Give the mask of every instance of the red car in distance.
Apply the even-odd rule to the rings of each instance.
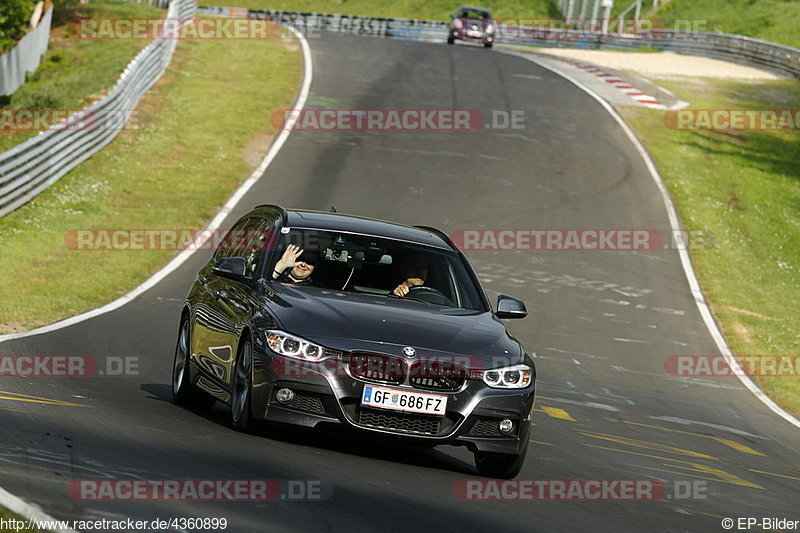
[[[491,19],[491,15],[488,10],[478,7],[464,5],[459,7],[454,14],[451,15],[452,21],[447,40],[447,44],[454,44],[456,39],[467,41],[479,41],[483,43],[486,48],[491,48],[495,39],[496,27],[496,23]]]

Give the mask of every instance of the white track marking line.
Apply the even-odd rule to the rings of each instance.
[[[692,266],[690,258],[685,246],[678,246],[678,252],[691,292],[702,318],[718,349],[725,359],[730,368],[746,388],[771,410],[776,414],[794,426],[800,429],[800,420],[784,410],[771,399],[743,372],[714,319],[700,287]],[[644,161],[662,197],[674,235],[680,235],[680,224],[675,208],[664,183],[651,158],[630,127],[609,103],[588,87],[573,77],[531,57],[526,55],[512,54],[518,57],[522,57],[566,79],[588,94],[600,104],[612,117],[619,125]]]
[[[1,488],[0,489],[0,504],[12,512],[29,520],[37,522],[41,525],[42,522],[47,522],[54,523],[59,521],[50,516],[37,506],[28,503],[16,496]],[[79,533],[71,528],[59,528],[51,530],[60,533]]]

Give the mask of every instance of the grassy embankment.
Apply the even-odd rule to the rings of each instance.
[[[77,38],[79,30],[78,20],[84,18],[100,19],[105,18],[163,18],[166,12],[145,5],[118,0],[102,0],[79,6],[56,6],[48,51],[44,55],[39,67],[16,92],[9,96],[0,96],[0,112],[10,113],[17,110],[53,109],[58,110],[78,110],[92,103],[114,84],[126,66],[141,48],[149,44],[147,40],[113,39],[93,40]],[[12,126],[4,130],[0,126],[0,151],[7,150],[36,135],[39,131],[15,130]],[[9,116],[5,116],[4,123],[8,123]]]
[[[694,267],[704,291],[733,351],[740,356],[761,355],[787,355],[796,357],[795,373],[800,365],[800,307],[800,139],[800,131],[737,131],[677,130],[666,127],[664,112],[631,106],[622,108],[623,115],[644,141],[667,185],[685,226],[711,233],[714,245],[709,249],[691,250]],[[742,82],[702,79],[652,80],[669,89],[698,109],[800,109],[800,87],[796,81]],[[766,393],[791,412],[800,413],[800,374],[775,377],[762,377],[757,380]]]
[[[674,27],[678,21],[699,21],[698,29],[750,36],[795,47],[800,47],[800,32],[797,25],[800,20],[800,2],[781,0],[705,0],[701,1],[685,0],[673,0],[663,4],[652,16],[662,19],[670,27]]]
[[[0,220],[0,247],[4,259],[0,277],[0,332],[11,332],[45,324],[109,302],[144,281],[176,252],[172,251],[74,251],[65,246],[65,235],[72,230],[95,228],[202,228],[255,166],[266,151],[276,128],[271,124],[272,111],[291,106],[301,79],[302,58],[297,43],[290,39],[181,41],[171,64],[162,80],[145,96],[137,111],[138,129],[126,129],[111,144],[26,205]]]
[[[784,355],[796,358],[795,371],[800,370],[800,309],[800,140],[800,131],[678,131],[665,127],[664,112],[628,107],[623,113],[647,146],[661,172],[685,224],[711,232],[717,243],[711,250],[692,250],[693,263],[704,291],[733,351],[739,355]],[[699,29],[744,35],[800,47],[797,22],[800,18],[800,3],[777,0],[707,0],[703,2],[672,0],[650,15],[662,19],[668,27],[693,25]],[[800,85],[797,80],[735,82],[706,79],[652,80],[669,89],[698,109],[800,109]],[[800,415],[800,375],[755,378],[766,393],[790,411]]]

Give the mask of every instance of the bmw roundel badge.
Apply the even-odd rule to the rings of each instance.
[[[403,354],[407,357],[412,358],[416,356],[416,352],[414,348],[408,346],[404,348],[403,349]]]

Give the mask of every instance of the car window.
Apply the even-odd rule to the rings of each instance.
[[[490,18],[490,14],[488,12],[480,10],[464,9],[458,15],[459,18],[478,19],[486,19]]]
[[[271,218],[254,217],[245,228],[245,234],[246,244],[243,250],[243,256],[246,262],[246,275],[251,278],[255,275],[273,231],[275,219]]]
[[[279,240],[275,263],[289,244],[297,245],[305,251],[315,252],[320,257],[313,273],[313,280],[309,285],[327,289],[389,297],[394,297],[393,292],[398,285],[405,282],[412,288],[405,297],[441,306],[477,310],[483,310],[483,300],[461,256],[453,251],[379,237],[326,231],[292,228]]]
[[[236,223],[226,234],[225,236],[217,247],[214,255],[214,259],[233,257],[239,255],[240,240],[242,240],[246,226],[253,219],[249,218],[245,218]]]
[[[230,230],[217,248],[214,257],[216,259],[230,257],[244,257],[246,262],[246,274],[249,278],[255,275],[267,244],[274,229],[275,218],[256,216],[240,221]]]

